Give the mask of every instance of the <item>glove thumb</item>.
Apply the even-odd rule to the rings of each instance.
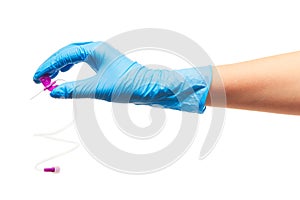
[[[91,98],[95,97],[95,95],[97,84],[95,84],[95,79],[96,78],[92,77],[87,79],[71,82],[67,82],[60,85],[53,90],[50,94],[51,97],[56,98],[63,98],[67,99],[72,98]]]

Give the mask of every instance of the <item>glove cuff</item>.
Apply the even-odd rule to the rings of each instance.
[[[203,113],[205,110],[205,104],[212,78],[212,66],[201,67],[177,70],[166,70],[150,69],[135,63],[135,67],[130,70],[118,86],[116,90],[118,95],[113,101],[122,102],[130,102],[139,105],[150,105],[156,107],[160,107],[196,113]]]
[[[192,68],[179,70],[174,71],[179,74],[183,77],[183,81],[178,85],[182,88],[181,90],[177,95],[177,96],[181,96],[180,101],[180,110],[185,111],[198,113],[202,113],[205,111],[206,107],[205,105],[208,93],[210,88],[212,77],[212,67],[210,64],[209,66]]]

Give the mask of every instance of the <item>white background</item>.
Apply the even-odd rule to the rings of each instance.
[[[65,156],[49,162],[49,166],[60,165],[62,169],[61,173],[56,175],[36,171],[33,166],[39,161],[68,148],[67,144],[62,144],[33,137],[33,133],[54,131],[64,126],[72,120],[72,100],[52,100],[46,92],[32,101],[28,101],[30,97],[40,90],[42,86],[32,83],[32,76],[39,65],[49,56],[60,48],[72,42],[105,40],[122,32],[140,28],[161,28],[173,30],[183,34],[195,41],[205,49],[216,65],[231,63],[300,50],[299,4],[297,0],[265,1],[258,0],[244,1],[218,1],[214,0],[200,1],[91,1],[11,1],[1,2],[0,9],[1,32],[0,43],[1,58],[0,91],[1,96],[0,181],[0,199],[163,199],[299,199],[300,173],[300,147],[299,116],[290,116],[228,109],[222,136],[213,152],[205,160],[198,160],[204,133],[200,128],[198,135],[189,151],[176,163],[163,171],[146,175],[129,175],[116,172],[101,165],[89,155],[82,146],[75,151]],[[148,119],[144,111],[149,111],[148,108],[133,106],[131,112],[133,119]],[[79,141],[74,128],[70,128],[60,136]],[[67,80],[75,80],[78,69],[74,69],[67,73],[58,76]],[[111,114],[109,109],[100,113],[114,131],[115,123],[109,120]],[[203,127],[207,126],[210,110],[200,118],[204,120]],[[99,108],[110,106],[108,102],[97,102]],[[169,117],[168,122],[177,119]],[[143,64],[143,59],[137,60]]]

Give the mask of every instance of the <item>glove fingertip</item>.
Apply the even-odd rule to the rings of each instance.
[[[53,98],[64,98],[64,94],[59,90],[57,89],[53,89],[55,90],[51,91],[50,96]]]
[[[33,79],[33,81],[36,83],[40,83],[39,79],[42,75],[43,74],[39,71],[38,71],[34,74]]]
[[[40,83],[40,81],[34,77],[33,76],[33,80],[36,84]]]
[[[61,99],[71,98],[71,93],[66,84],[62,84],[64,85],[61,85],[55,88],[50,94],[51,97],[56,98],[63,98]]]

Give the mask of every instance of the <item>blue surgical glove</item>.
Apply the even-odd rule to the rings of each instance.
[[[112,102],[129,103],[133,103],[143,105],[148,105],[190,112],[203,113],[205,109],[205,104],[211,81],[211,66],[193,68],[178,70],[151,69],[131,60],[117,50],[106,43],[102,42],[87,42],[83,43],[77,43],[71,44],[59,50],[44,62],[37,70],[33,79],[37,83],[39,83],[39,78],[47,73],[53,79],[60,71],[64,72],[70,69],[73,65],[81,62],[85,62],[96,72],[95,76],[86,79],[62,84],[53,90],[50,95],[55,98],[94,98]]]

